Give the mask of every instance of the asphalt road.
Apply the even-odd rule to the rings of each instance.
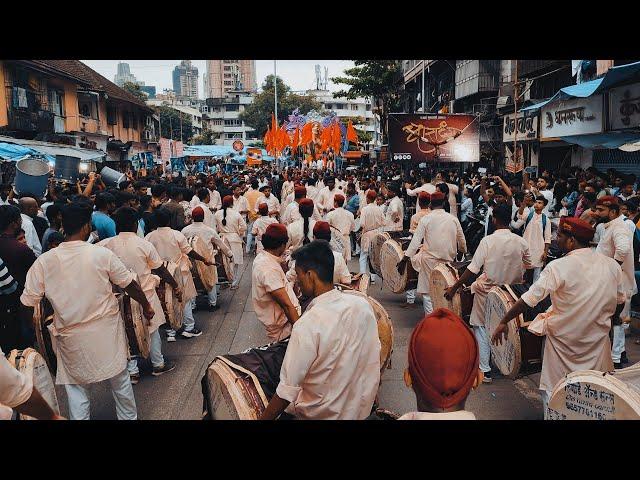
[[[201,419],[203,402],[200,382],[207,367],[217,355],[239,352],[247,348],[268,343],[263,327],[256,318],[251,301],[251,257],[246,258],[239,290],[223,289],[218,300],[220,309],[212,313],[200,311],[195,313],[196,325],[204,332],[200,337],[188,339],[179,338],[176,342],[168,343],[163,339],[163,352],[166,358],[176,362],[176,369],[159,377],[150,376],[150,366],[142,365],[140,382],[134,387],[139,419],[147,420],[186,419]],[[380,407],[402,414],[416,409],[414,393],[404,385],[403,372],[406,366],[408,340],[412,330],[423,314],[421,300],[407,306],[404,295],[393,294],[382,288],[380,283],[371,286],[369,291],[387,310],[394,325],[394,348],[391,365],[383,374],[379,395]],[[539,373],[521,377],[515,380],[498,377],[491,383],[481,385],[469,395],[466,408],[474,413],[478,419],[503,420],[531,420],[542,419],[542,404],[537,390]],[[115,404],[106,384],[94,384],[91,389],[91,415],[93,419],[115,419]],[[627,352],[632,363],[640,359],[640,348],[628,337]],[[58,396],[63,415],[67,414],[66,395],[63,388],[58,387]],[[351,271],[357,271],[357,258],[350,263]]]

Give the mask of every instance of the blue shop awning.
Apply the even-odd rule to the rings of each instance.
[[[633,63],[616,67],[612,67],[603,77],[587,82],[562,88],[553,96],[547,100],[522,109],[519,111],[531,111],[540,109],[549,103],[570,98],[585,98],[609,89],[621,84],[629,82],[633,80],[640,80],[640,62]]]
[[[640,132],[631,132],[613,131],[600,134],[583,135],[562,137],[562,140],[568,143],[575,144],[587,149],[616,149],[631,143],[640,142]]]

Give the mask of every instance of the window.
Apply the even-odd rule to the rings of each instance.
[[[371,104],[367,104],[366,107],[366,111],[371,111]]]
[[[357,104],[351,104],[351,110],[357,111],[359,108]]]
[[[123,112],[122,121],[123,127],[126,128],[130,128],[129,121],[129,112]]]
[[[326,104],[325,107],[328,111],[329,110],[333,109],[333,105],[331,104]]]
[[[229,104],[225,106],[227,112],[238,111],[239,111],[239,105],[237,104]]]
[[[64,96],[63,92],[53,89],[49,89],[48,94],[49,98],[48,99],[51,112],[59,116],[63,116],[64,114],[63,108],[64,100]]]
[[[240,126],[242,125],[242,121],[240,120],[225,120],[224,122],[225,126]]]
[[[346,107],[346,105],[341,103],[337,103],[339,104],[336,104],[335,108],[338,109],[345,109]]]
[[[225,73],[224,76],[224,78],[228,78],[228,79],[232,78],[232,74],[228,73]]]
[[[231,81],[224,81],[224,85],[227,86],[232,86],[233,84],[233,82]]]
[[[232,139],[236,138],[237,134],[235,133],[226,133],[225,135],[225,139]]]
[[[231,66],[224,66],[224,70],[225,72],[230,71],[231,71]]]
[[[107,124],[110,125],[116,125],[117,123],[117,109],[114,107],[107,107]]]

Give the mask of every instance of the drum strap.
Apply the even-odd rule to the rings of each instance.
[[[503,287],[511,296],[516,302],[519,300],[519,296],[515,294],[513,290],[510,285],[503,285]],[[518,315],[517,319],[517,323],[518,327],[526,327],[531,322],[524,322],[524,320],[523,315]]]

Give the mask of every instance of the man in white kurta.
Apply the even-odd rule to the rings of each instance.
[[[351,258],[351,245],[350,236],[351,232],[355,231],[355,219],[353,214],[343,208],[345,197],[339,194],[335,196],[335,208],[326,215],[326,221],[341,234],[344,241],[344,247],[343,255],[346,262],[349,262]]]
[[[474,294],[470,322],[479,346],[480,368],[484,374],[485,384],[491,381],[491,368],[489,363],[491,350],[489,337],[485,329],[485,309],[486,301],[489,291],[495,286],[505,285],[522,284],[525,270],[531,267],[528,244],[523,238],[511,232],[509,226],[511,215],[511,209],[505,205],[499,205],[493,210],[494,233],[484,237],[480,242],[471,262],[465,271],[451,288],[446,293],[447,298],[451,298],[462,285],[471,283],[471,292]],[[476,280],[472,283],[473,276],[477,276]]]
[[[254,222],[252,228],[252,234],[256,239],[257,245],[256,250],[256,254],[263,250],[262,240],[262,236],[266,230],[267,226],[273,223],[278,223],[276,219],[269,215],[269,208],[266,203],[262,203],[258,205],[258,212],[260,215]]]
[[[226,196],[226,200],[223,204],[223,209],[215,213],[217,230],[222,238],[228,242],[233,252],[234,260],[234,278],[230,289],[237,289],[240,281],[240,274],[243,263],[243,257],[244,253],[243,248],[243,238],[247,229],[246,223],[240,214],[236,211],[232,209],[232,197]]]
[[[277,197],[271,193],[271,187],[267,186],[261,188],[262,194],[258,197],[253,208],[257,211],[260,204],[262,203],[266,203],[268,207],[268,216],[274,217],[278,215],[280,210],[280,203]]]
[[[373,238],[376,234],[385,224],[385,218],[382,210],[376,205],[375,201],[377,194],[372,190],[368,190],[366,197],[366,205],[361,210],[360,216],[362,233],[361,238],[361,251],[359,259],[360,274],[368,273],[371,278],[371,284],[375,283],[377,275],[370,271],[369,262],[370,245]]]
[[[284,289],[295,309],[300,313],[300,304],[293,290],[293,285],[287,279],[280,262],[280,258],[266,250],[263,250],[257,254],[253,263],[252,274],[252,302],[256,316],[265,327],[267,335],[271,341],[278,341],[290,336],[292,325],[283,308],[274,299],[271,294],[277,290]]]
[[[372,307],[365,298],[347,294],[333,289],[332,253],[326,242],[313,242],[299,250],[294,256],[299,281],[303,295],[313,298],[304,313],[294,324],[280,374],[280,382],[262,418],[274,419],[283,411],[299,419],[363,420],[370,414],[378,389],[380,378],[380,344],[376,320]],[[318,269],[319,258],[325,268]]]
[[[193,212],[193,223],[182,230],[183,235],[188,239],[194,236],[198,236],[204,241],[208,248],[209,258],[214,258],[214,249],[219,250],[229,258],[233,259],[233,253],[228,245],[222,239],[218,234],[215,229],[205,224],[203,220],[206,216],[207,208],[196,208]],[[211,290],[207,292],[209,309],[211,311],[217,308],[218,289],[218,285],[214,285]],[[214,283],[218,282],[217,269],[214,268]],[[191,301],[195,304],[195,298]]]
[[[423,217],[416,230],[401,262],[405,263],[410,259],[413,267],[418,273],[417,293],[422,294],[425,313],[429,314],[434,310],[429,292],[430,272],[440,263],[447,263],[454,260],[458,251],[466,254],[466,241],[459,219],[443,210],[444,194],[439,191],[431,195],[431,213]]]
[[[541,197],[535,200],[533,211],[528,211],[526,218],[524,208],[522,213],[518,212],[518,227],[525,225],[523,237],[527,242],[531,259],[531,264],[533,271],[533,281],[535,282],[543,269],[546,261],[548,249],[551,243],[551,221],[544,213],[545,200]]]
[[[631,297],[637,293],[635,278],[634,265],[633,239],[634,235],[628,227],[624,216],[620,215],[620,206],[617,198],[612,196],[603,196],[596,201],[596,212],[599,225],[602,225],[602,232],[597,246],[596,251],[617,261],[621,266],[625,284],[627,300],[620,317],[624,322],[629,321]],[[613,325],[613,335],[612,358],[616,368],[621,368],[625,350],[625,324]]]
[[[128,345],[124,325],[112,284],[125,289],[134,281],[134,276],[111,250],[81,240],[65,242],[40,256],[28,272],[21,302],[28,307],[36,307],[45,295],[54,309],[54,319],[50,330],[56,345],[57,365],[56,384],[65,386],[69,402],[70,419],[89,419],[89,397],[86,385],[109,380],[115,401],[118,419],[137,419],[135,400],[127,368]]]
[[[398,197],[399,191],[399,186],[395,185],[390,185],[387,195],[387,200],[384,211],[385,217],[385,224],[384,231],[403,231],[404,206],[402,200]]]
[[[552,307],[546,312],[538,315],[529,326],[529,330],[538,335],[546,335],[540,383],[540,388],[546,412],[551,393],[556,385],[566,374],[580,370],[612,371],[613,367],[609,337],[612,316],[621,311],[626,297],[626,288],[621,268],[614,260],[592,250],[588,245],[595,232],[587,222],[571,217],[564,217],[560,223],[558,234],[558,245],[567,255],[548,264],[537,280],[504,317],[491,338],[494,343],[500,342],[509,321],[525,311],[528,307],[532,308],[550,295]]]
[[[189,215],[192,219],[193,210],[199,206],[203,209],[204,213],[204,218],[203,223],[208,226],[215,229],[216,228],[216,224],[214,215],[209,208],[210,196],[207,189],[207,195],[203,199],[198,201],[189,212]],[[206,189],[202,189],[202,193],[203,195]]]
[[[336,187],[335,178],[331,177],[326,180],[326,186],[320,190],[316,199],[316,203],[321,214],[325,215],[334,208],[334,198],[336,194],[340,194],[343,192]]]

